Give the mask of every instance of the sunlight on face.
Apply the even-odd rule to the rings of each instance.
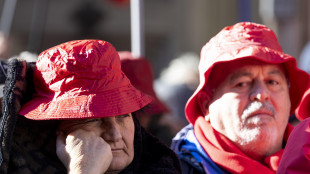
[[[284,132],[287,125],[290,111],[290,103],[288,83],[284,74],[283,67],[277,65],[265,64],[260,65],[243,65],[236,69],[230,74],[226,78],[216,89],[208,109],[209,110],[210,122],[213,128],[224,135],[237,145],[240,149],[247,148],[253,148],[258,151],[258,153],[271,153],[281,148]],[[266,150],[271,152],[259,152]]]

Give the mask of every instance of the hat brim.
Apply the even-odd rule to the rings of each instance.
[[[154,115],[158,114],[169,113],[170,111],[158,98],[154,98],[153,102],[152,102],[148,105],[151,106],[147,108],[146,107],[145,112],[151,115],[156,114]]]
[[[23,106],[19,113],[29,119],[38,120],[59,120],[82,119],[100,118],[123,115],[134,112],[142,108],[148,104],[153,100],[152,97],[142,93],[134,88],[134,87],[130,85],[124,87],[111,90],[100,93],[95,94],[81,95],[74,97],[61,100],[54,100],[46,98],[40,97],[35,97],[30,101]]]
[[[122,67],[121,65],[122,70],[125,74],[130,80],[132,85],[139,90],[153,97],[154,99],[149,105],[150,107],[143,109],[146,113],[151,115],[156,114],[160,114],[167,113],[170,111],[169,110],[162,101],[159,100],[153,88],[153,82],[154,78],[152,66],[150,62],[145,58],[142,57],[138,58],[134,58],[131,52],[126,51],[122,51],[119,53],[121,60]]]

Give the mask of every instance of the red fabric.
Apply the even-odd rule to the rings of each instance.
[[[113,3],[121,6],[125,6],[129,5],[130,1],[131,0],[108,0]]]
[[[309,117],[310,117],[310,88],[309,88],[306,93],[305,93],[303,98],[296,110],[296,116],[299,120],[303,120]]]
[[[277,173],[282,174],[282,173],[289,174],[305,174],[310,172],[310,118],[307,118],[296,126],[292,132],[289,138],[283,154],[282,161],[281,159],[280,164]]]
[[[156,95],[156,94],[153,87],[153,83],[154,79],[153,70],[150,63],[147,59],[142,57],[136,58],[134,58],[130,51],[120,51],[119,54],[121,61],[122,70],[129,79],[133,86],[137,88],[139,90],[153,97],[155,99],[150,103],[150,107],[149,107],[144,111],[147,113],[152,115],[153,114],[159,114],[164,113],[169,111],[165,104],[160,101]]]
[[[213,161],[220,166],[231,173],[242,174],[271,174],[275,173],[278,167],[283,151],[281,150],[270,156],[265,159],[263,164],[248,157],[241,151],[229,140],[224,136],[213,129],[210,123],[205,120],[202,116],[198,117],[194,126],[194,131],[197,138],[199,142],[204,149]],[[288,137],[293,128],[291,125],[288,125],[283,139],[287,140]]]
[[[190,123],[194,124],[196,119],[202,114],[197,101],[197,96],[203,88],[207,87],[210,73],[215,66],[222,64],[228,64],[234,61],[241,61],[247,59],[252,59],[268,63],[279,64],[283,64],[288,75],[290,84],[291,113],[293,113],[298,105],[304,93],[309,87],[309,75],[305,72],[297,68],[295,58],[289,55],[283,53],[282,49],[277,40],[276,36],[272,30],[263,25],[249,22],[241,22],[232,26],[226,27],[221,31],[207,43],[203,47],[201,53],[201,58],[199,66],[200,79],[200,83],[198,87],[187,103],[185,109],[185,113],[187,118]],[[216,81],[223,80],[219,78],[212,78]]]
[[[64,43],[42,52],[39,56],[37,61],[33,79],[36,91],[32,100],[25,104],[20,111],[19,114],[31,119],[41,120],[54,119],[67,119],[94,118],[116,116],[130,113],[140,109],[152,101],[151,97],[142,93],[132,86],[129,80],[121,70],[121,65],[119,56],[115,49],[110,43],[99,40],[80,40]]]

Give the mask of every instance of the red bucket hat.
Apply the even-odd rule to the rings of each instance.
[[[40,54],[37,61],[33,79],[36,91],[32,100],[25,104],[20,111],[19,114],[31,119],[38,120],[61,119],[101,118],[102,117],[116,116],[130,113],[140,109],[152,101],[151,97],[144,94],[132,86],[129,80],[121,70],[120,58],[114,47],[110,43],[99,40],[78,40],[61,44],[45,51]]]
[[[302,100],[296,110],[296,116],[299,120],[303,120],[309,117],[310,117],[310,89],[308,89],[304,95],[303,99]]]
[[[134,86],[141,91],[153,97],[155,99],[150,103],[150,107],[148,107],[145,111],[146,113],[151,114],[161,114],[169,111],[165,104],[160,101],[157,96],[155,92],[153,87],[153,83],[154,79],[153,70],[150,63],[147,59],[142,57],[136,58],[134,58],[131,52],[127,51],[121,51],[119,52],[118,52],[121,60],[122,70],[129,79],[133,85]]]
[[[309,75],[305,72],[297,68],[295,58],[289,55],[283,53],[282,49],[278,42],[276,36],[272,30],[263,25],[250,22],[241,22],[232,26],[228,26],[223,29],[207,43],[203,47],[201,51],[199,68],[200,78],[200,84],[188,101],[185,108],[185,113],[187,118],[190,123],[194,124],[197,118],[198,117],[203,115],[198,105],[197,96],[211,79],[218,82],[219,78],[209,79],[210,74],[213,68],[218,65],[237,61],[250,59],[273,64],[283,64],[290,82],[290,91],[289,89],[291,104],[291,113],[293,113],[298,105],[304,93],[309,88]]]

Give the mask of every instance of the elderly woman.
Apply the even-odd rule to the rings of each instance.
[[[40,54],[33,73],[31,67],[35,65],[18,60],[13,60],[9,66],[3,101],[3,112],[1,123],[1,173],[88,173],[92,174],[99,173],[180,173],[180,165],[175,155],[171,150],[145,131],[135,118],[135,113],[141,110],[152,101],[152,98],[133,87],[128,79],[121,70],[120,59],[113,46],[107,42],[99,40],[80,40],[65,43],[49,49]],[[35,88],[32,97],[28,94]],[[34,84],[30,83],[32,73]]]

